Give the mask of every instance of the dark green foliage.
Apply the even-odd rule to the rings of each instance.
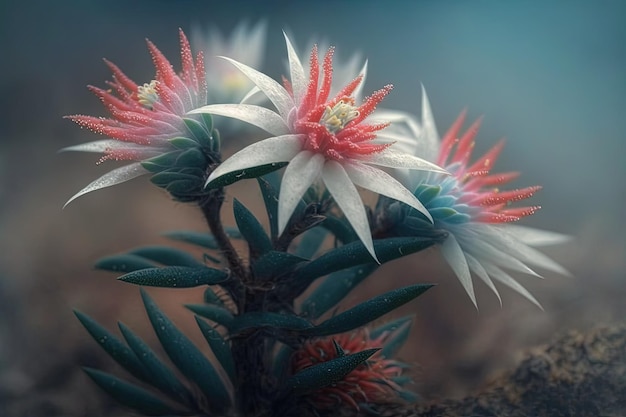
[[[225,308],[214,305],[206,304],[189,304],[184,306],[196,314],[200,316],[208,319],[222,325],[227,328],[229,328],[233,325],[234,318],[233,314]]]
[[[185,415],[192,415],[173,407],[160,400],[160,399],[144,389],[130,383],[124,381],[110,374],[94,369],[83,367],[84,370],[94,382],[115,399],[122,404],[139,412],[147,416],[162,416]]]
[[[264,177],[258,177],[257,180],[263,197],[267,215],[268,217],[270,228],[270,234],[272,239],[276,239],[278,232],[277,214],[278,210],[278,192],[272,185],[270,181]]]
[[[166,246],[146,246],[131,250],[129,253],[135,255],[169,266],[203,267],[204,265],[188,253],[179,249]]]
[[[309,318],[314,319],[318,318],[329,310],[338,305],[341,300],[346,296],[361,282],[377,269],[378,265],[374,263],[363,265],[358,265],[354,267],[337,271],[329,275],[313,292],[310,296],[303,301],[300,309],[303,315]]]
[[[286,395],[301,395],[324,387],[330,385],[339,381],[378,351],[380,349],[370,349],[359,352],[343,356],[321,363],[312,366],[303,370],[286,381],[284,388]]]
[[[119,280],[138,285],[158,287],[187,288],[203,285],[214,285],[225,281],[228,277],[228,273],[216,269],[205,267],[189,267],[173,266],[171,267],[155,268],[143,269],[126,274],[118,278]]]
[[[99,259],[95,264],[95,268],[115,272],[123,272],[127,273],[143,269],[152,268],[156,267],[157,265],[141,256],[129,254],[121,254],[106,257]]]
[[[328,235],[328,231],[321,227],[315,227],[308,230],[303,234],[301,239],[297,246],[295,253],[296,255],[304,258],[311,259],[317,253],[321,246],[324,241]]]
[[[145,381],[149,381],[149,376],[140,360],[130,348],[115,336],[88,316],[78,311],[74,311],[75,315],[94,339],[113,359],[134,376],[139,379]]]
[[[370,336],[373,340],[377,338],[383,333],[388,332],[393,333],[387,340],[381,351],[381,355],[386,358],[392,358],[407,340],[413,319],[413,316],[407,316],[391,321],[374,329],[370,332]]]
[[[308,321],[295,315],[267,312],[251,312],[236,317],[233,321],[229,329],[232,334],[236,334],[248,329],[270,328],[275,329],[295,330],[299,331],[313,328],[313,325]]]
[[[359,241],[344,245],[328,252],[304,266],[298,271],[297,280],[299,285],[302,290],[306,289],[315,279],[333,272],[359,265],[371,264],[375,262],[367,250],[362,243]],[[374,248],[380,262],[383,263],[423,250],[439,242],[439,239],[427,238],[408,237],[404,238],[391,238],[374,241]],[[442,233],[441,238],[445,237]]]
[[[217,243],[212,235],[207,233],[203,233],[191,231],[173,231],[165,233],[163,235],[171,239],[181,241],[213,250],[218,249]]]
[[[283,163],[273,163],[238,171],[232,172],[224,175],[208,184],[207,185],[207,189],[213,189],[227,186],[244,179],[257,178],[270,172],[278,170],[287,165],[287,161]]]
[[[276,279],[291,272],[295,266],[307,260],[287,252],[274,251],[270,251],[254,262],[251,266],[254,275],[257,279],[264,280]]]
[[[238,200],[234,199],[233,207],[235,219],[239,230],[248,244],[250,249],[251,254],[257,255],[261,255],[266,253],[272,249],[272,242],[265,232],[261,224],[251,212]]]
[[[172,361],[184,375],[196,384],[207,398],[211,409],[219,413],[229,407],[231,403],[230,396],[214,366],[210,362],[184,334],[177,329],[173,324],[159,309],[146,292],[142,291],[141,293],[148,316],[158,338],[167,354]]]
[[[188,404],[192,403],[192,395],[186,387],[179,381],[174,372],[161,362],[153,350],[148,347],[144,342],[127,327],[123,324],[119,322],[118,326],[129,346],[137,356],[143,365],[148,375],[148,379],[143,380],[152,385],[164,393],[182,404]]]
[[[418,284],[394,290],[375,297],[323,322],[319,325],[307,331],[308,334],[314,336],[324,336],[346,332],[365,325],[374,320],[410,301],[417,297],[433,286],[432,284]]]
[[[218,362],[222,367],[228,376],[230,380],[234,382],[236,377],[235,370],[235,365],[229,344],[220,334],[220,333],[203,320],[197,316],[194,317],[203,335],[210,347]]]

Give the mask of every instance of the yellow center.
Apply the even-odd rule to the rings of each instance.
[[[149,83],[144,83],[143,86],[138,86],[137,97],[138,102],[143,106],[151,110],[153,109],[154,103],[158,101],[159,97],[156,88],[158,81],[153,80]]]
[[[326,107],[326,108],[320,120],[320,124],[323,124],[331,133],[335,134],[345,127],[348,123],[359,116],[358,108],[353,105],[354,101],[351,99],[345,99],[340,101],[332,107]]]

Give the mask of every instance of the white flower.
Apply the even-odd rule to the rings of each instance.
[[[415,196],[393,177],[372,165],[443,172],[438,166],[411,155],[399,153],[391,149],[392,143],[372,143],[378,132],[386,127],[388,123],[369,124],[364,121],[391,89],[390,85],[373,93],[357,107],[353,95],[364,77],[358,76],[331,98],[333,48],[329,49],[323,60],[321,77],[316,46],[312,50],[308,79],[301,62],[286,35],[291,80],[283,86],[269,77],[235,60],[225,58],[256,84],[276,107],[276,111],[250,104],[221,104],[205,106],[190,113],[207,113],[235,118],[249,123],[268,131],[272,136],[245,148],[223,162],[210,176],[207,183],[229,173],[272,163],[289,162],[282,180],[279,199],[278,217],[279,233],[283,231],[303,194],[318,178],[322,180],[360,239],[371,254],[376,258],[366,213],[356,185],[406,203],[430,218],[428,212]]]
[[[535,248],[567,241],[569,237],[562,234],[509,224],[537,211],[539,206],[510,208],[508,204],[531,197],[541,187],[537,186],[505,191],[493,187],[502,185],[517,177],[519,173],[504,173],[494,174],[490,171],[503,146],[503,141],[497,144],[476,162],[470,163],[474,140],[480,125],[479,119],[463,135],[459,134],[465,115],[461,115],[440,141],[426,94],[422,86],[422,124],[414,120],[405,120],[404,133],[411,131],[413,140],[406,141],[407,134],[398,136],[397,147],[409,153],[422,156],[446,168],[453,175],[445,177],[431,173],[401,172],[405,183],[425,205],[432,217],[435,227],[449,232],[449,236],[442,246],[442,254],[458,278],[474,304],[477,305],[471,275],[477,276],[501,299],[493,281],[497,281],[513,289],[540,307],[536,299],[505,270],[510,270],[540,277],[531,267],[535,267],[569,276],[569,272]]]

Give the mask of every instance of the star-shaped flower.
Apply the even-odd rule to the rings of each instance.
[[[453,175],[447,176],[409,172],[405,181],[431,214],[435,228],[444,229],[450,233],[442,246],[442,253],[475,305],[476,301],[471,274],[478,277],[501,299],[493,280],[510,287],[538,305],[538,301],[505,270],[509,270],[539,276],[530,266],[566,275],[570,274],[565,269],[535,248],[567,241],[568,237],[561,234],[510,224],[536,212],[540,206],[511,207],[511,204],[531,197],[541,187],[536,186],[504,191],[499,187],[518,177],[520,173],[512,172],[493,174],[491,170],[504,144],[502,140],[483,156],[470,163],[476,135],[482,120],[475,121],[465,133],[459,134],[466,116],[464,111],[440,141],[426,94],[423,90],[422,111],[422,124],[411,120],[407,125],[413,132],[413,141],[401,140],[397,145],[401,149],[427,158],[446,168]]]
[[[180,75],[176,73],[167,59],[152,42],[146,41],[156,69],[155,79],[142,85],[135,83],[111,62],[104,60],[113,73],[113,80],[106,82],[111,89],[107,90],[92,86],[88,87],[102,102],[111,114],[110,118],[81,115],[66,116],[73,121],[95,132],[112,138],[64,148],[63,151],[75,151],[104,153],[99,162],[110,160],[126,160],[135,162],[113,170],[88,185],[72,197],[66,204],[89,192],[121,183],[150,172],[141,166],[141,161],[166,153],[175,149],[169,141],[174,138],[189,136],[183,117],[191,110],[206,104],[207,94],[203,56],[200,52],[194,60],[189,43],[181,29],[180,36],[182,71]]]
[[[276,111],[250,104],[224,104],[208,105],[190,113],[207,113],[235,118],[257,126],[269,132],[272,136],[248,146],[227,159],[212,172],[207,184],[226,174],[268,164],[288,162],[280,188],[278,215],[279,234],[284,230],[299,201],[309,187],[320,177],[360,239],[375,259],[375,254],[366,211],[355,185],[406,203],[430,218],[428,212],[415,196],[393,177],[372,165],[443,172],[441,168],[418,157],[391,150],[393,143],[373,142],[379,131],[387,127],[388,123],[367,123],[366,119],[393,87],[388,85],[369,96],[358,106],[352,96],[362,81],[362,76],[357,76],[334,96],[330,97],[333,69],[332,65],[333,49],[329,49],[323,60],[321,78],[317,49],[313,48],[310,59],[310,69],[308,77],[287,36],[285,36],[290,66],[290,80],[281,85],[270,77],[232,59],[225,58],[251,79],[276,107]]]

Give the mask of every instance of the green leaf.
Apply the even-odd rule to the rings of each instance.
[[[176,165],[176,161],[180,154],[180,151],[176,150],[171,152],[165,153],[149,159],[142,161],[142,166],[149,171],[154,173],[159,172],[172,167]]]
[[[135,255],[140,256],[165,265],[170,266],[204,267],[204,265],[188,253],[179,249],[166,246],[153,245],[155,246],[146,246],[131,250],[129,253]]]
[[[102,326],[88,316],[80,312],[75,310],[74,313],[83,326],[98,343],[113,359],[134,376],[139,379],[145,381],[149,381],[150,379],[142,363],[132,350],[125,344]]]
[[[393,290],[373,298],[358,305],[344,312],[325,321],[314,328],[307,331],[306,333],[313,336],[326,336],[346,332],[362,326],[407,303],[420,295],[433,286],[432,284],[415,284],[415,285]]]
[[[233,384],[235,381],[236,373],[234,360],[228,342],[212,327],[198,316],[194,316],[199,327],[205,339],[209,345],[218,362],[219,362]]]
[[[207,304],[188,304],[184,306],[196,314],[203,317],[222,325],[228,329],[231,327],[235,318],[231,312],[224,308],[215,305]]]
[[[379,267],[377,264],[373,264],[360,265],[331,273],[313,292],[309,297],[304,300],[301,306],[301,310],[304,315],[311,319],[316,319],[320,317],[329,310],[337,305],[360,283]]]
[[[342,380],[346,376],[378,351],[380,349],[368,349],[363,351],[347,355],[314,365],[299,372],[287,380],[285,384],[285,392],[289,395],[301,395],[327,386]]]
[[[248,243],[252,254],[264,254],[268,252],[272,249],[272,242],[265,232],[261,224],[251,212],[238,200],[234,199],[233,207],[234,215],[238,228],[244,238]]]
[[[200,116],[200,121],[203,125],[204,129],[207,132],[212,132],[213,128],[213,120],[211,115],[207,113],[201,113]]]
[[[144,269],[157,267],[155,266],[157,265],[140,256],[129,254],[122,254],[120,255],[115,255],[102,258],[95,263],[95,268],[109,271],[126,273]]]
[[[331,232],[336,238],[336,239],[345,244],[359,240],[358,237],[350,225],[345,221],[335,217],[331,216],[327,216],[325,220],[321,224],[321,226]]]
[[[296,255],[304,258],[311,259],[317,252],[324,241],[328,234],[328,230],[327,230],[322,227],[313,227],[305,232],[302,237],[296,249],[295,253]]]
[[[369,264],[375,263],[367,250],[360,241],[353,242],[332,250],[317,258],[301,268],[297,274],[298,289],[302,291],[308,287],[315,279],[333,272],[358,265]],[[374,241],[374,248],[380,262],[383,263],[423,250],[433,245],[439,241],[438,239],[415,237],[402,237],[400,238],[391,238]]]
[[[213,289],[212,287],[207,287],[204,292],[203,299],[205,303],[209,304],[213,304],[224,308],[224,304],[222,300]]]
[[[370,332],[370,337],[374,340],[386,332],[390,332],[391,334],[386,341],[381,351],[381,355],[386,358],[393,358],[406,341],[410,332],[413,316],[405,316],[378,327]]]
[[[117,279],[137,285],[159,287],[182,288],[188,288],[203,285],[214,285],[222,282],[228,279],[228,273],[216,269],[205,267],[196,268],[175,266],[171,267],[143,269],[126,274]]]
[[[217,243],[214,237],[210,234],[192,231],[173,231],[165,233],[163,235],[171,239],[181,241],[209,249],[218,249]]]
[[[184,375],[195,383],[208,399],[210,407],[219,414],[229,407],[231,403],[230,396],[219,375],[211,363],[183,333],[175,327],[173,323],[162,313],[152,299],[142,289],[141,294],[151,323],[165,351],[172,361]]]
[[[251,266],[255,277],[262,280],[271,280],[280,276],[290,273],[295,266],[303,262],[307,262],[308,260],[286,252],[274,251],[270,251],[255,261]]]
[[[182,149],[195,148],[199,146],[199,144],[196,140],[184,137],[174,137],[176,138],[169,139],[169,141],[172,145],[173,146],[179,149]]]
[[[314,326],[310,322],[293,314],[287,314],[268,312],[250,312],[236,317],[229,328],[230,334],[236,334],[248,329],[266,328],[292,330],[301,330],[310,329]]]
[[[193,396],[189,390],[180,382],[172,370],[162,363],[152,349],[146,344],[126,326],[122,323],[118,323],[119,328],[130,347],[140,360],[149,374],[149,379],[146,381],[175,400],[187,406],[193,406]]]
[[[160,187],[165,187],[169,186],[172,182],[182,181],[202,183],[202,179],[196,176],[182,173],[177,171],[171,170],[167,170],[154,174],[149,180],[154,184]]]
[[[133,384],[127,382],[107,373],[92,368],[84,367],[82,368],[94,382],[121,404],[148,416],[160,416],[185,415],[190,413],[178,410],[173,408],[148,391]]]
[[[187,128],[194,138],[200,141],[201,140],[210,137],[210,130],[206,130],[203,124],[193,119],[189,118],[183,118],[183,122],[184,122]]]
[[[244,179],[255,178],[259,177],[273,171],[280,169],[288,164],[288,162],[284,162],[280,163],[273,163],[237,171],[226,174],[214,180],[205,187],[208,189],[213,189],[227,186]]]
[[[270,234],[272,239],[276,239],[278,235],[278,225],[277,221],[278,203],[278,192],[268,180],[264,177],[258,177],[257,180],[263,197],[267,215],[268,217],[270,228]]]
[[[206,168],[208,164],[207,159],[201,149],[197,148],[189,148],[189,149],[182,151],[179,155],[176,161],[176,166],[181,167],[187,167]]]

